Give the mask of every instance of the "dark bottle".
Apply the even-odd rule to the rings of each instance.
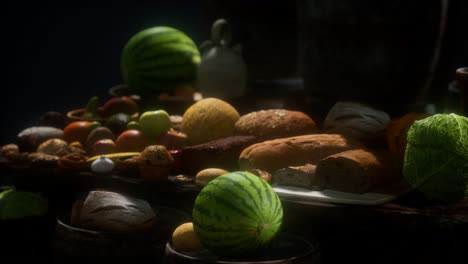
[[[457,80],[461,103],[461,107],[462,113],[466,116],[468,116],[468,67],[463,67],[465,68],[460,68],[456,70],[456,74]]]

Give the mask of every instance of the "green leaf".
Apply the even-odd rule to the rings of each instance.
[[[85,108],[85,112],[84,112],[82,117],[87,118],[100,118],[100,116],[98,113],[99,102],[99,98],[96,96],[94,96],[90,98]]]
[[[28,192],[22,191],[17,191],[10,189],[0,192],[0,219],[16,219],[29,216],[40,216],[46,214],[48,210],[48,200],[41,195],[37,193]]]

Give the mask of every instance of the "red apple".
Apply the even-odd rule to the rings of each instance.
[[[103,139],[96,141],[92,146],[92,151],[93,155],[98,155],[105,154],[114,153],[117,151],[117,147],[115,143],[112,139]]]
[[[128,129],[130,130],[126,130],[120,134],[116,141],[116,145],[118,153],[119,152],[140,152],[146,147],[147,143],[145,136],[143,135],[141,131],[133,129]]]
[[[187,144],[187,135],[184,133],[174,130],[169,130],[164,133],[156,140],[156,144],[165,146],[166,148],[170,150],[175,149],[180,149],[186,146]]]

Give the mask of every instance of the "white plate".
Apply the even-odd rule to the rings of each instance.
[[[274,191],[278,194],[279,197],[290,198],[298,198],[298,200],[306,200],[324,202],[328,202],[344,204],[369,205],[378,205],[386,203],[393,200],[397,198],[397,196],[388,194],[376,193],[370,192],[361,194],[337,191],[333,190],[314,190],[291,186],[273,186]]]

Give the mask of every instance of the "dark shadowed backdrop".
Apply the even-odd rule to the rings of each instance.
[[[328,86],[342,79],[345,85],[332,87],[339,92],[332,92],[333,99],[346,99],[349,95],[370,101],[377,99],[360,93],[360,84],[346,82],[338,71],[330,71],[325,68],[335,69],[333,61],[342,62],[346,54],[350,59],[339,65],[347,73],[346,69],[363,69],[365,73],[361,79],[375,78],[372,72],[378,68],[371,65],[387,58],[406,57],[418,59],[413,51],[426,50],[428,55],[419,61],[413,61],[415,73],[426,68],[415,68],[428,65],[435,37],[429,36],[429,41],[418,45],[390,38],[399,35],[412,38],[423,31],[436,34],[438,27],[440,0],[428,0],[424,6],[395,0],[381,6],[371,1],[360,1],[359,5],[350,0],[298,0],[294,1],[240,0],[195,0],[191,1],[113,1],[112,5],[75,3],[68,1],[63,4],[25,4],[21,2],[2,4],[0,15],[2,25],[1,56],[1,89],[0,116],[1,120],[0,145],[12,142],[19,131],[32,125],[44,112],[52,110],[63,112],[82,107],[92,95],[105,97],[109,88],[122,82],[119,65],[121,51],[128,39],[140,30],[157,25],[168,25],[182,30],[198,44],[209,38],[211,24],[217,16],[223,16],[233,23],[234,41],[243,44],[243,54],[247,62],[250,86],[265,93],[271,92],[274,82],[258,85],[268,79],[289,80],[304,79],[305,90],[311,91],[311,96],[331,91]],[[468,66],[467,52],[468,0],[451,0],[447,16],[445,33],[441,48],[440,57],[427,100],[438,104],[444,102],[448,85],[454,79],[456,67]],[[400,64],[396,58],[390,68],[381,68],[381,75],[393,78],[390,73],[396,72],[411,77],[413,68]],[[393,100],[410,100],[401,85],[397,94],[392,94]],[[396,19],[397,27],[388,24],[387,18]],[[382,101],[382,94],[377,91],[374,96]],[[394,30],[393,35],[385,34],[387,29]],[[433,21],[435,25],[429,26],[425,21]],[[400,51],[391,43],[398,43]],[[344,37],[341,33],[348,34],[351,39]],[[406,32],[398,34],[395,29]],[[389,47],[393,53],[386,53]],[[375,23],[369,27],[368,21]]]

